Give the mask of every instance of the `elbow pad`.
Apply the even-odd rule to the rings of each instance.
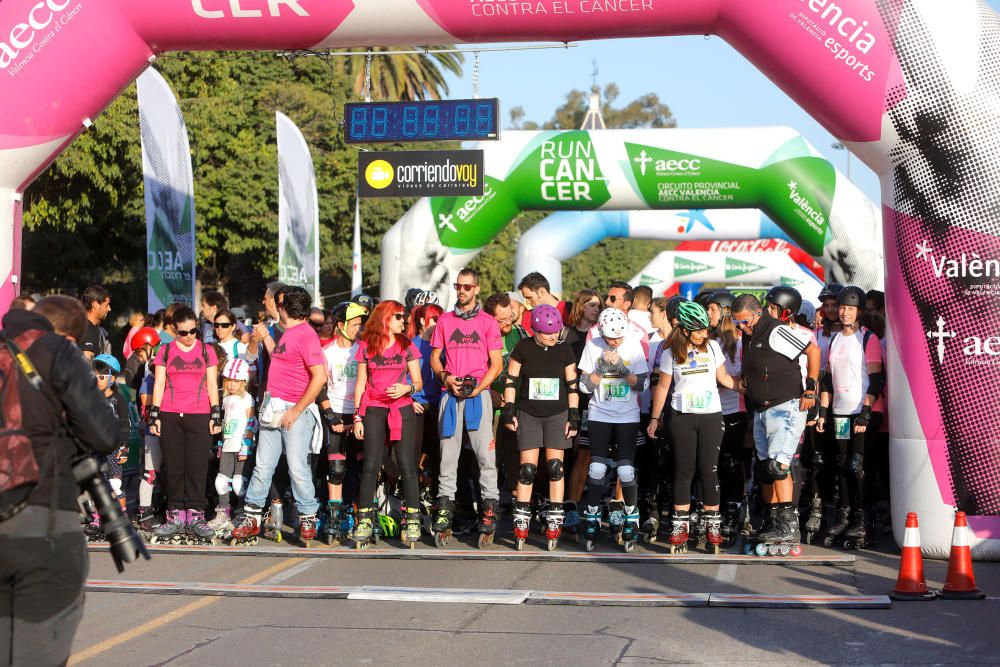
[[[585,372],[581,372],[580,384],[584,390],[584,392],[589,394],[593,392],[597,385],[592,382],[591,375],[593,373]]]
[[[882,394],[885,383],[885,376],[884,372],[869,374],[869,386],[866,393],[876,399]]]
[[[579,394],[579,379],[574,379],[574,380],[567,382],[567,388],[569,394]]]

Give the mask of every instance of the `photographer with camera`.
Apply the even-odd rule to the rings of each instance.
[[[502,352],[503,343],[497,321],[482,310],[477,299],[480,290],[478,271],[465,267],[459,273],[454,286],[457,302],[454,310],[443,314],[439,319],[431,341],[432,348],[431,365],[446,391],[442,398],[439,410],[439,430],[441,441],[441,460],[439,484],[438,512],[433,525],[436,544],[441,545],[450,539],[457,479],[458,462],[465,432],[478,461],[481,490],[483,501],[480,511],[480,545],[491,543],[496,524],[496,510],[499,500],[493,431],[493,408],[489,387],[503,368]]]
[[[102,480],[108,496],[111,490],[99,472],[93,454],[108,455],[117,447],[118,420],[97,387],[91,367],[76,345],[85,335],[87,317],[81,302],[63,295],[43,298],[33,311],[11,310],[3,318],[0,399],[5,424],[0,433],[0,464],[5,474],[0,477],[0,577],[0,662],[17,665],[60,665],[68,659],[74,634],[82,616],[88,560],[87,545],[80,523],[77,497],[81,493],[74,478],[81,465],[89,466],[87,483]],[[101,507],[103,493],[92,493],[111,541],[123,533],[110,520],[115,507],[120,518],[120,507],[113,501],[114,508]]]

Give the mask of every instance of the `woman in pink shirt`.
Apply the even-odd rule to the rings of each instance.
[[[152,404],[149,410],[150,434],[159,436],[166,469],[165,490],[167,497],[167,516],[164,524],[154,530],[156,542],[181,541],[186,533],[196,542],[210,542],[214,532],[207,524],[204,517],[207,501],[205,492],[208,462],[213,445],[213,435],[221,432],[222,418],[218,389],[217,356],[214,348],[197,339],[198,327],[196,315],[188,306],[179,306],[174,312],[175,340],[161,346],[154,360],[154,383]]]
[[[420,538],[420,507],[414,444],[416,424],[412,395],[422,388],[419,351],[404,334],[406,324],[403,304],[391,300],[380,303],[370,315],[360,340],[356,356],[358,367],[354,399],[354,436],[364,443],[364,463],[360,485],[358,518],[353,537],[357,547],[362,548],[371,544],[375,517],[374,493],[386,443],[395,444],[396,457],[406,505],[405,528],[401,539],[413,549]]]

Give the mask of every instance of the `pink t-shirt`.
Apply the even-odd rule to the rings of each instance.
[[[166,381],[161,407],[162,412],[194,414],[208,414],[211,408],[207,387],[206,356],[208,362],[207,366],[217,366],[218,360],[214,349],[198,340],[190,351],[183,351],[176,340],[167,345],[161,346],[154,360],[155,366],[166,366]]]
[[[285,330],[271,354],[271,359],[267,379],[267,390],[271,396],[296,404],[305,393],[311,379],[310,367],[317,366],[326,367],[318,335],[306,322]]]
[[[494,318],[481,311],[472,319],[464,320],[456,315],[452,310],[443,314],[439,319],[431,340],[432,347],[445,350],[445,368],[450,375],[461,377],[472,375],[478,382],[485,376],[489,368],[489,351],[503,349],[503,342],[498,324]]]
[[[367,364],[367,383],[363,400],[367,406],[387,407],[394,402],[386,393],[387,387],[399,383],[408,383],[407,362],[421,358],[421,354],[414,344],[409,343],[404,353],[397,342],[380,354],[369,355],[367,343],[360,341],[355,358],[359,364]],[[400,406],[412,403],[411,397],[407,395],[394,401]]]
[[[845,337],[841,331],[833,337],[828,358],[828,364],[834,391],[831,407],[833,413],[840,415],[860,414],[869,384],[867,369],[867,363],[882,363],[882,351],[879,339],[875,334],[869,334],[867,345],[862,354],[862,346],[866,330],[862,327],[853,335]],[[881,395],[872,408],[873,412],[882,412],[882,398]]]

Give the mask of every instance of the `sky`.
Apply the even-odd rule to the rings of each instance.
[[[855,184],[878,205],[881,201],[878,179],[869,168],[845,150],[834,150],[835,138],[735,50],[719,37],[696,36],[576,42],[574,48],[480,53],[480,96],[500,98],[502,115],[506,123],[509,109],[520,105],[525,111],[525,119],[541,123],[549,119],[571,89],[589,90],[596,61],[598,86],[615,83],[621,91],[616,106],[621,106],[644,94],[654,93],[670,108],[680,128],[790,126],[800,133],[844,174],[850,159],[850,175]],[[473,54],[467,53],[463,78],[449,77],[450,98],[472,97]],[[987,0],[988,5],[1000,12],[1000,0]]]

